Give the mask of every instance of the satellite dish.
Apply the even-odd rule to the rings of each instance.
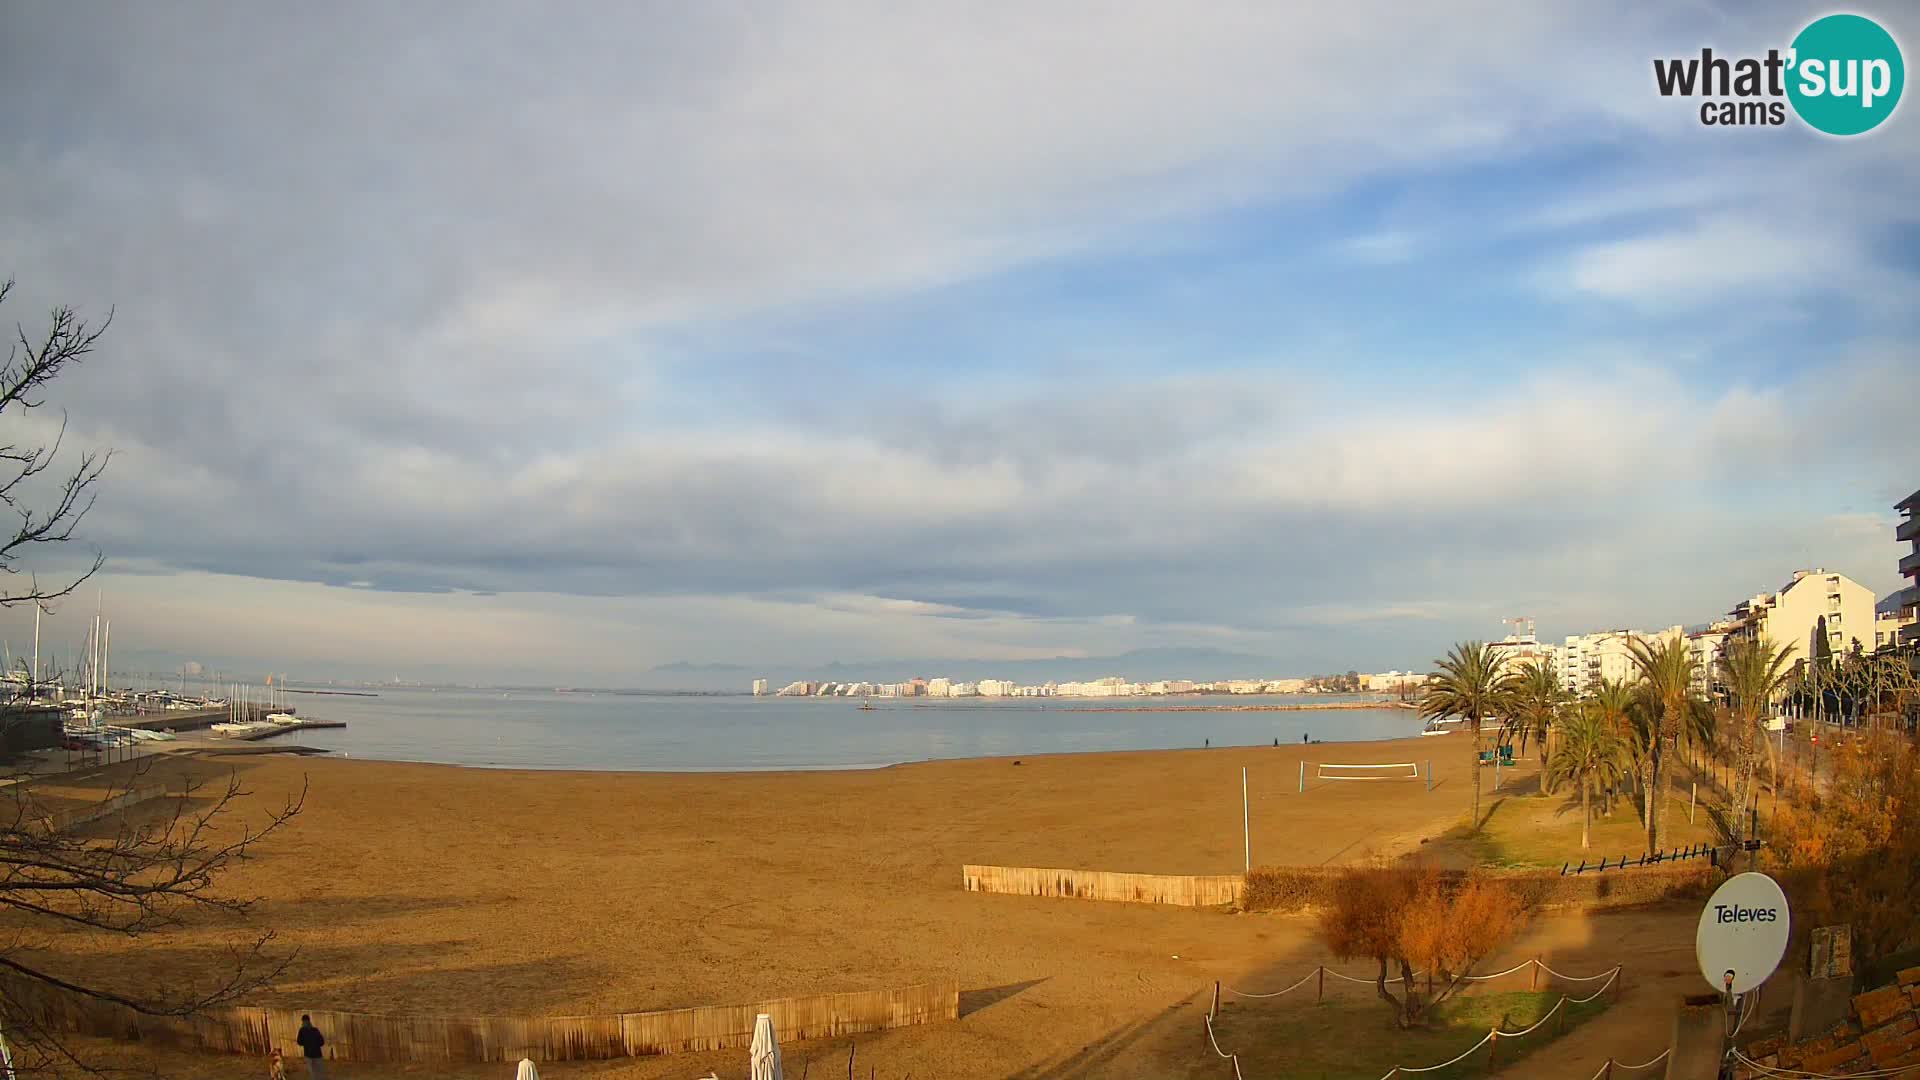
[[[1778,883],[1764,873],[1748,872],[1731,877],[1712,894],[1701,914],[1696,936],[1696,953],[1702,974],[1717,992],[1739,995],[1760,986],[1775,971],[1785,952],[1790,934],[1790,915],[1786,898]]]

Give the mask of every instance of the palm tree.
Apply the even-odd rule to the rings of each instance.
[[[1758,755],[1752,746],[1756,739],[1766,748],[1776,789],[1779,783],[1778,760],[1762,729],[1775,699],[1785,691],[1793,672],[1790,664],[1791,646],[1779,646],[1765,638],[1742,638],[1730,642],[1720,656],[1719,665],[1733,716],[1731,737],[1739,776],[1729,823],[1732,840],[1738,845],[1742,840],[1750,789]]]
[[[1543,658],[1526,662],[1517,673],[1513,695],[1513,712],[1522,737],[1522,753],[1529,733],[1537,738],[1542,769],[1542,794],[1550,794],[1553,777],[1548,770],[1549,740],[1554,723],[1564,708],[1567,698],[1552,658]]]
[[[1480,826],[1479,806],[1481,788],[1479,754],[1481,725],[1486,716],[1501,714],[1507,706],[1514,678],[1505,669],[1505,657],[1481,641],[1457,643],[1446,657],[1434,661],[1436,672],[1429,677],[1419,704],[1420,715],[1429,718],[1461,717],[1474,736],[1472,741],[1473,811],[1471,829],[1477,832]]]
[[[1600,708],[1590,703],[1559,722],[1560,735],[1548,765],[1548,775],[1557,780],[1571,781],[1579,785],[1582,808],[1582,849],[1590,848],[1591,812],[1590,791],[1616,778],[1623,767],[1626,756],[1624,743]]]
[[[1665,832],[1665,821],[1672,785],[1672,759],[1684,726],[1691,730],[1700,711],[1693,687],[1697,664],[1686,639],[1677,637],[1655,639],[1651,644],[1639,637],[1628,640],[1630,655],[1640,675],[1654,724],[1650,749],[1651,782],[1647,797],[1650,801],[1648,816],[1648,851],[1658,851]]]
[[[1622,755],[1622,775],[1631,770],[1634,763],[1634,744],[1630,736],[1633,730],[1630,715],[1634,693],[1633,688],[1628,682],[1602,679],[1584,706],[1597,714],[1619,741]],[[1611,815],[1614,794],[1613,787],[1623,777],[1616,775],[1603,790],[1603,813]]]

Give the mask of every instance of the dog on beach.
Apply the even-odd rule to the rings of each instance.
[[[281,1051],[277,1048],[272,1051],[270,1059],[270,1075],[269,1080],[286,1080],[286,1073]]]

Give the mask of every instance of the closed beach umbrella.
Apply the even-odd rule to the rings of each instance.
[[[780,1054],[770,1014],[759,1014],[756,1019],[754,1033],[750,1051],[750,1080],[783,1080]]]
[[[534,1062],[524,1056],[518,1064],[516,1080],[539,1080],[539,1075]]]

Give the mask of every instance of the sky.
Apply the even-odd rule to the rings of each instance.
[[[1148,648],[1215,648],[1273,659],[1273,674],[1421,667],[1456,639],[1499,637],[1505,616],[1532,616],[1543,635],[1704,622],[1807,565],[1844,572],[1883,595],[1899,586],[1892,503],[1919,487],[1920,102],[1865,136],[1837,140],[1802,127],[1706,128],[1694,103],[1657,96],[1652,59],[1779,48],[1824,7],[1771,4],[1176,4],[663,3],[540,5],[14,5],[0,44],[0,275],[18,282],[0,317],[34,328],[56,302],[114,321],[102,347],[0,438],[113,449],[97,503],[66,551],[35,551],[23,565],[49,581],[101,551],[107,570],[45,623],[69,651],[99,603],[112,615],[116,667],[170,670],[183,662],[309,677],[657,683],[656,665],[731,663],[775,673],[829,662],[1101,656]],[[1906,42],[1920,42],[1913,9],[1861,7]],[[10,649],[31,642],[31,608],[0,612]]]

